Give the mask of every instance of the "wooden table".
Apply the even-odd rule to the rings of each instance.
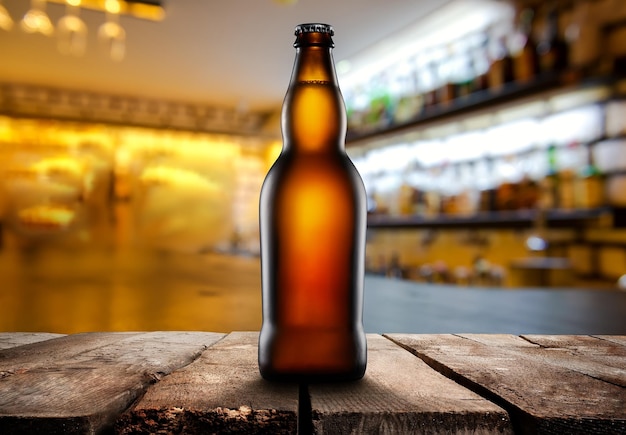
[[[574,433],[613,434],[626,433],[626,336],[507,335],[489,334],[368,334],[368,367],[365,377],[359,382],[303,385],[272,383],[260,379],[257,367],[257,332],[235,332],[228,334],[204,332],[105,332],[70,335],[21,333],[0,333],[0,434],[143,433],[308,433],[331,434],[358,433],[461,433],[492,434]]]

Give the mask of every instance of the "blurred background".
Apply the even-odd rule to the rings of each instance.
[[[281,149],[279,115],[294,59],[293,28],[300,22],[328,22],[336,28],[334,58],[348,113],[347,150],[364,179],[368,196],[366,330],[424,332],[417,319],[441,318],[440,311],[419,312],[421,298],[441,297],[456,310],[469,294],[482,295],[470,303],[498,300],[502,323],[476,327],[480,314],[457,326],[463,331],[504,332],[508,311],[525,302],[540,309],[552,322],[543,329],[521,328],[519,332],[559,332],[557,310],[572,310],[572,326],[590,317],[605,318],[613,332],[626,332],[626,212],[626,3],[622,0],[346,0],[167,1],[160,0],[0,0],[0,331],[74,332],[97,330],[195,329],[216,331],[259,330],[261,319],[258,219],[258,197],[263,178]],[[389,288],[404,296],[394,300]]]

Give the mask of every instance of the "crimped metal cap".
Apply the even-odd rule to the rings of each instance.
[[[308,23],[304,24],[296,25],[295,31],[295,35],[297,36],[304,33],[326,33],[332,36],[334,35],[334,30],[332,26],[327,24],[317,23]]]

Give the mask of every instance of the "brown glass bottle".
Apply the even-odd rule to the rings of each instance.
[[[345,152],[346,117],[344,103],[338,85],[332,57],[332,28],[324,24],[304,24],[296,27],[296,57],[289,87],[283,105],[282,114],[283,150],[265,178],[260,197],[260,222],[263,306],[263,320],[259,343],[259,368],[263,377],[272,380],[304,381],[353,380],[363,377],[366,364],[366,343],[362,323],[362,309],[366,216],[366,195],[362,180]]]
[[[536,48],[536,44],[533,37],[533,30],[534,10],[528,8],[521,11],[519,19],[519,28],[515,38],[516,46],[515,52],[513,57],[514,73],[515,80],[522,82],[528,82],[535,78],[538,72],[538,66]]]

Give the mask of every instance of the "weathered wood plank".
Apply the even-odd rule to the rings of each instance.
[[[624,346],[626,346],[626,336],[608,335],[594,335],[595,338],[597,338],[615,343]]]
[[[261,433],[279,434],[297,432],[298,386],[294,384],[281,384],[264,381],[258,372],[257,352],[258,332],[234,332],[205,352],[193,363],[177,371],[150,388],[138,403],[116,423],[116,432],[122,434],[166,433],[171,434],[244,433],[248,434]]]
[[[531,342],[539,345],[545,350],[540,353],[546,362],[562,367],[577,371],[584,374],[619,386],[626,387],[626,347],[612,342],[598,338],[587,336],[524,335],[523,338]]]
[[[553,348],[568,349],[579,353],[586,356],[593,355],[613,355],[626,356],[626,337],[616,336],[598,336],[572,335],[547,335],[525,334],[520,336],[531,343],[536,344],[544,348]],[[620,338],[624,339],[623,343],[614,340],[619,340]],[[612,340],[606,338],[614,338]]]
[[[64,336],[64,334],[44,333],[20,332],[2,332],[0,335],[0,350],[24,345],[34,343]]]
[[[336,384],[317,384],[309,385],[313,431],[318,434],[361,433],[470,433],[474,434],[513,433],[507,413],[501,408],[439,374],[409,352],[385,338],[375,335],[368,335],[368,366],[365,377],[359,382]]]
[[[519,345],[502,346],[502,338],[495,337],[493,346],[488,335],[477,336],[389,334],[389,338],[409,349],[440,372],[499,404],[509,411],[517,433],[536,433],[557,434],[580,433],[609,434],[626,433],[626,388],[582,372],[581,367],[586,365],[588,371],[597,373],[602,365],[583,354],[574,355],[566,349],[557,349],[534,344],[520,337],[511,336],[508,340],[514,342],[519,341]],[[531,341],[541,341],[535,335]],[[581,344],[588,339],[582,338]]]
[[[12,348],[0,351],[0,433],[64,433],[96,433],[110,428],[117,417],[142,395],[148,386],[174,370],[190,363],[209,346],[221,338],[224,334],[180,332],[153,332],[149,333],[98,333],[73,335]]]

